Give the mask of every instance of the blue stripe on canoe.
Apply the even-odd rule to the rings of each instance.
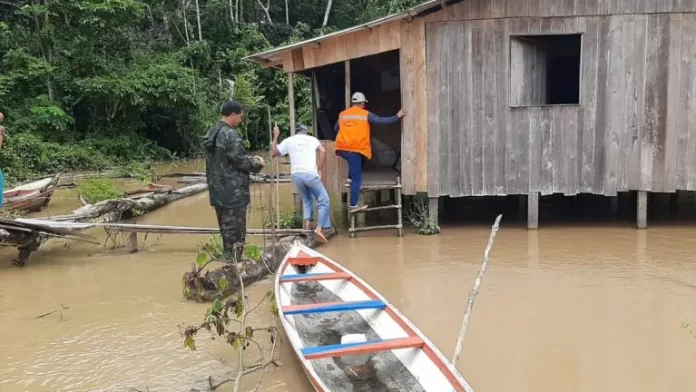
[[[362,342],[357,342],[341,344],[329,345],[324,346],[310,347],[301,349],[301,353],[305,356],[313,354],[317,354],[327,352],[343,349],[355,347],[368,345],[376,343],[380,343],[384,341],[380,339],[378,340],[374,340]]]
[[[281,276],[281,280],[291,279],[298,278],[308,277],[321,276],[325,275],[334,274],[333,272],[331,273],[317,273],[297,274],[293,274],[283,275]]]
[[[330,312],[350,311],[364,309],[383,309],[387,306],[382,300],[369,300],[343,304],[328,305],[324,306],[320,304],[316,307],[288,311],[284,311],[284,315],[291,315],[308,314]]]

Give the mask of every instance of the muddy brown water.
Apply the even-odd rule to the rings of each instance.
[[[458,368],[477,391],[696,391],[696,326],[683,328],[684,323],[696,324],[696,228],[689,225],[654,225],[642,232],[628,226],[588,225],[584,226],[564,225],[530,231],[515,225],[503,226],[498,234],[487,273],[483,281],[464,342],[463,353]],[[196,256],[196,247],[208,238],[194,235],[149,236],[141,253],[127,254],[121,249],[54,240],[44,246],[23,270],[9,265],[14,249],[0,249],[0,391],[188,391],[210,375],[221,376],[234,368],[236,354],[223,343],[199,334],[195,353],[185,349],[176,325],[200,323],[208,305],[188,302],[182,299],[180,280]],[[390,232],[372,233],[351,240],[344,231],[321,250],[364,278],[409,317],[447,356],[451,356],[469,292],[488,239],[490,224],[462,225],[445,225],[440,236],[425,237],[408,230],[402,239]],[[141,223],[214,227],[216,222],[205,192],[144,216]],[[312,390],[286,340],[280,345],[280,368],[268,368],[260,391],[308,391]],[[42,215],[68,212],[79,205],[72,191],[60,191]],[[266,306],[251,317],[253,326],[271,325],[275,320]],[[250,286],[251,297],[258,298],[273,287],[269,280]],[[201,162],[159,169],[166,171],[201,171]],[[253,205],[267,197],[268,185],[254,187]],[[293,204],[288,185],[282,185],[282,205]],[[249,227],[260,227],[262,221],[252,207]],[[245,390],[252,390],[258,378],[253,374],[246,379]],[[57,309],[63,311],[42,318],[35,317]],[[251,351],[247,361],[254,362],[259,356]],[[93,234],[103,239],[103,231],[93,230]]]

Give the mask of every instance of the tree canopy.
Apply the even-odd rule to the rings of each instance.
[[[359,24],[414,5],[417,0],[36,0],[0,0],[0,111],[4,112],[7,131],[5,146],[0,152],[0,166],[11,178],[24,178],[41,173],[81,169],[97,169],[125,162],[196,156],[200,151],[200,137],[217,118],[219,105],[233,96],[243,102],[248,109],[243,131],[251,149],[264,148],[268,145],[267,112],[269,107],[275,121],[286,128],[288,123],[287,89],[284,74],[273,70],[264,70],[242,58],[255,52]],[[295,78],[297,122],[311,122],[310,86],[305,79]]]

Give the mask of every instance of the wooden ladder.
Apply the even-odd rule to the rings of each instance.
[[[403,224],[402,191],[402,186],[400,181],[400,177],[396,177],[396,184],[391,184],[362,186],[360,190],[360,199],[362,203],[364,192],[394,191],[395,195],[394,199],[394,204],[368,208],[349,214],[350,223],[349,232],[351,238],[355,238],[357,232],[378,230],[397,229],[397,236],[403,237]],[[357,215],[375,211],[390,210],[397,210],[397,224],[391,225],[371,226],[363,225],[359,226],[355,223],[358,219]],[[350,193],[350,182],[346,182],[345,186]]]

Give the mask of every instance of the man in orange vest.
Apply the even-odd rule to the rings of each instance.
[[[352,106],[339,114],[338,122],[335,127],[337,134],[335,145],[336,154],[345,159],[348,164],[348,177],[351,182],[351,186],[349,210],[351,213],[367,208],[367,205],[358,205],[359,196],[362,179],[362,165],[363,159],[372,159],[372,153],[370,139],[370,124],[390,124],[398,122],[407,112],[402,108],[396,115],[389,117],[380,117],[365,109],[365,105],[368,101],[361,92],[355,92],[351,99]]]

